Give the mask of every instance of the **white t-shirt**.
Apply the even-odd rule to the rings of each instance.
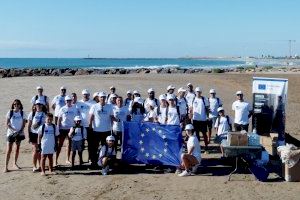
[[[57,95],[57,97],[56,95],[52,101],[52,104],[55,104],[55,117],[58,117],[59,112],[62,107],[65,106],[65,96]]]
[[[81,101],[76,103],[76,106],[79,111],[81,114],[82,122],[81,122],[84,127],[89,127],[89,113],[90,109],[92,106],[92,105],[96,104],[96,102],[92,100],[85,101],[81,100]]]
[[[149,118],[156,119],[158,117],[156,111],[154,110],[150,110],[146,115],[145,119],[144,120],[144,121],[148,121],[151,119]]]
[[[43,95],[41,96],[37,95],[38,97],[36,100],[36,96],[33,96],[31,100],[31,103],[34,105],[36,101],[37,100],[38,100],[44,105],[45,105],[49,102],[49,98],[47,96]]]
[[[8,113],[6,115],[6,119],[10,119],[10,126],[16,130],[16,131],[20,131],[22,128],[23,124],[23,120],[27,119],[26,118],[26,116],[24,112],[23,113],[23,117],[22,119],[21,111],[15,112],[13,110],[13,114],[11,118],[10,117],[10,111],[8,111]],[[7,129],[7,136],[9,136],[13,134],[15,132],[11,131],[13,130]]]
[[[169,105],[167,116],[167,124],[170,125],[180,125],[180,116],[179,116],[177,111],[177,107],[170,107]]]
[[[58,137],[59,132],[54,130],[57,128],[53,129],[53,124],[47,125],[49,124],[45,124],[43,136],[41,142],[42,154],[54,154],[55,141],[54,132],[56,137],[57,135]],[[38,131],[38,134],[42,135],[42,127],[41,125]]]
[[[217,135],[228,134],[229,130],[230,132],[230,128],[229,124],[233,124],[232,123],[232,122],[230,118],[228,116],[229,120],[229,122],[228,124],[226,116],[223,117],[222,115],[219,119],[218,117],[217,119],[214,126],[215,128],[219,128],[218,129]]]
[[[204,97],[203,96],[204,100],[204,102],[201,96],[199,99],[197,96],[194,100],[193,105],[192,103],[193,113],[193,120],[202,121],[206,121],[207,119],[206,106],[209,106],[209,104],[206,98]],[[205,101],[205,105],[204,103]]]
[[[160,106],[160,113],[156,113],[158,114],[158,122],[161,124],[166,124],[166,109],[168,108],[164,107],[164,108]],[[158,112],[158,109],[157,110]]]
[[[61,122],[61,126],[59,128],[64,130],[68,130],[69,129],[75,125],[74,120],[75,116],[80,115],[80,113],[78,109],[77,109],[75,105],[73,105],[70,107],[69,107],[66,105],[61,108],[59,112],[58,117],[60,117],[62,118]]]
[[[190,91],[187,92],[185,97],[188,103],[188,106],[191,107],[194,99],[196,96],[194,92],[188,92]]]
[[[112,105],[108,104],[105,104],[103,107],[99,102],[91,107],[89,114],[92,115],[94,115],[93,126],[93,130],[97,132],[104,132],[111,131],[112,129],[112,122],[111,118],[113,115],[113,109]]]
[[[235,112],[235,116],[234,123],[239,124],[245,125],[249,124],[249,120],[248,116],[250,111],[251,111],[251,107],[249,103],[244,101],[242,102],[238,100],[232,104],[232,110],[236,111]]]
[[[146,111],[147,112],[151,111],[149,109],[149,103],[152,102],[154,103],[155,107],[158,107],[160,105],[159,100],[155,99],[152,100],[148,98],[146,98],[146,100],[144,102],[144,107]]]
[[[32,118],[33,112],[30,113],[28,117],[28,120],[31,121],[32,121],[31,131],[32,133],[36,133],[37,135],[40,126],[41,126],[45,123],[46,115],[44,112],[40,112],[36,111],[38,112],[35,112],[34,118],[33,116]],[[36,128],[32,127],[36,124],[41,124]]]
[[[77,127],[76,129],[75,127],[75,132],[73,136],[72,137],[72,141],[80,141],[87,138],[87,132],[85,127],[82,127],[83,134],[82,132],[81,134],[81,127]],[[73,126],[70,130],[70,132],[73,132],[74,131],[74,127]]]
[[[130,115],[128,108],[129,107],[124,106],[120,108],[118,106],[114,106],[113,109],[113,113],[114,117],[118,120],[118,122],[114,121],[113,124],[113,130],[116,131],[121,132],[123,127],[123,122],[126,121],[127,121],[127,116]]]
[[[188,104],[187,99],[183,98],[178,98],[177,96],[177,106],[179,106],[180,114],[182,115],[186,115],[188,111]]]
[[[187,146],[188,152],[193,146],[194,148],[192,154],[199,162],[200,164],[201,158],[201,150],[199,142],[196,136],[192,135],[193,136],[190,136],[187,142]]]
[[[213,98],[210,97],[208,100],[209,102],[209,109],[210,107],[209,118],[211,118],[218,117],[218,113],[217,109],[222,106],[222,102],[220,98]],[[218,99],[219,99],[219,103],[218,100]]]

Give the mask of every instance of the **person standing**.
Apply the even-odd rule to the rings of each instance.
[[[112,105],[108,104],[106,104],[106,94],[103,92],[99,92],[99,103],[96,104],[92,106],[89,112],[90,116],[89,125],[90,128],[93,128],[93,144],[91,148],[91,163],[93,167],[97,166],[97,153],[100,143],[103,145],[106,143],[106,137],[110,135],[111,135],[112,127],[112,123],[114,119],[113,113],[113,109]]]
[[[186,125],[187,123],[189,108],[187,100],[185,97],[186,90],[182,87],[178,89],[177,102],[177,106],[179,107],[180,115],[180,122],[183,123],[183,127],[185,127],[185,123]]]
[[[249,119],[252,115],[252,110],[250,105],[248,102],[244,101],[244,96],[242,91],[237,91],[236,94],[237,99],[232,105],[232,110],[235,111],[234,125],[235,131],[240,131],[244,130],[248,132],[249,124]]]
[[[43,95],[43,88],[42,86],[38,86],[36,87],[38,94],[33,97],[32,96],[31,102],[34,107],[36,101],[39,100],[39,102],[41,102],[44,108],[43,107],[44,112],[48,112],[50,111],[49,108],[49,98],[47,96]]]
[[[129,108],[132,103],[132,99],[133,101],[132,97],[133,97],[131,90],[128,90],[127,93],[127,97],[124,102],[124,106],[128,107]]]
[[[139,122],[143,121],[144,117],[145,113],[146,115],[145,109],[143,105],[144,101],[140,98],[142,97],[135,97],[133,101],[132,106],[130,111],[131,115],[131,121],[138,122]]]
[[[65,103],[66,91],[67,91],[65,86],[63,86],[60,88],[61,94],[54,97],[52,101],[52,108],[54,111],[54,115],[55,117],[54,122],[57,126],[58,117],[58,114],[60,110],[64,105],[65,107]]]
[[[111,86],[110,89],[110,93],[108,94],[106,99],[106,103],[111,104],[112,100],[110,99],[114,97],[115,98],[119,95],[116,95],[116,90],[115,86]]]
[[[149,88],[147,92],[148,92],[148,98],[145,99],[144,103],[144,107],[147,113],[148,111],[149,113],[149,108],[150,102],[153,102],[156,108],[157,107],[159,106],[159,102],[158,99],[155,98],[155,92],[153,88]]]
[[[199,141],[200,141],[200,137],[199,133],[200,131],[203,135],[205,147],[205,153],[208,153],[207,148],[208,144],[207,129],[207,120],[209,104],[207,99],[203,96],[202,95],[202,91],[200,87],[196,87],[195,89],[196,93],[196,96],[192,104],[192,106],[190,112],[190,119],[192,120],[194,128],[194,130]]]
[[[170,85],[167,87],[167,91],[166,95],[171,94],[173,94],[176,88],[172,85]]]
[[[190,83],[187,84],[188,90],[186,93],[185,97],[187,100],[189,108],[190,107],[192,106],[193,100],[194,100],[196,95],[193,89],[193,85]]]
[[[166,124],[169,125],[180,125],[180,112],[179,108],[176,104],[176,96],[173,94],[169,94],[167,97],[168,102],[168,106],[166,110]]]
[[[24,133],[24,129],[26,122],[26,118],[25,114],[23,110],[23,106],[20,100],[16,99],[12,102],[11,108],[6,115],[7,136],[7,143],[5,160],[5,164],[4,173],[9,172],[8,165],[14,142],[15,144],[15,156],[13,168],[16,169],[20,169],[20,168],[17,163],[19,155],[19,152],[21,141],[25,139]]]
[[[161,124],[166,124],[167,118],[166,114],[167,114],[166,112],[168,105],[166,96],[162,94],[162,95],[159,96],[160,104],[159,108],[158,106],[156,110],[158,117],[158,122]]]
[[[220,106],[221,108],[223,104],[220,98],[218,97],[216,97],[216,93],[215,89],[210,89],[210,97],[208,98],[209,106],[209,113],[207,122],[208,126],[208,141],[210,144],[212,132],[212,129],[215,123],[217,118],[218,118],[218,111],[217,111]]]

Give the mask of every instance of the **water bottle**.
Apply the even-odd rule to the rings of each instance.
[[[249,146],[260,146],[260,137],[257,133],[257,130],[254,128],[252,133],[249,134],[248,141]]]

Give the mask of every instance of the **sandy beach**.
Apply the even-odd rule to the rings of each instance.
[[[198,175],[184,178],[177,177],[173,173],[159,174],[150,173],[132,174],[120,174],[104,177],[97,171],[71,171],[67,170],[59,171],[57,175],[42,177],[38,174],[32,174],[31,153],[31,145],[25,140],[21,145],[19,164],[23,169],[3,174],[4,160],[6,143],[5,138],[6,130],[5,125],[5,116],[12,102],[16,98],[20,99],[24,105],[26,114],[30,112],[30,100],[35,94],[37,85],[43,85],[45,94],[51,99],[58,94],[60,86],[65,85],[68,93],[75,92],[80,96],[82,89],[87,88],[93,92],[101,90],[109,91],[109,86],[114,85],[117,89],[116,93],[123,96],[128,89],[138,89],[145,98],[147,89],[151,87],[156,90],[156,96],[165,92],[167,86],[171,84],[179,88],[190,82],[203,88],[204,93],[207,97],[210,88],[215,88],[219,97],[223,100],[225,109],[229,115],[234,116],[230,106],[235,99],[235,91],[242,90],[245,94],[245,99],[252,102],[252,76],[258,76],[277,77],[289,79],[286,131],[300,140],[300,120],[298,112],[300,111],[300,96],[299,92],[300,84],[300,75],[291,73],[287,74],[275,73],[262,74],[244,73],[238,74],[138,74],[116,75],[101,75],[58,77],[26,77],[4,78],[0,80],[2,98],[0,98],[0,125],[2,132],[0,142],[1,155],[0,160],[0,193],[1,199],[29,199],[33,200],[50,199],[62,199],[66,200],[89,199],[202,199],[299,199],[300,193],[300,183],[289,183],[281,181],[275,178],[265,183],[258,182],[250,175],[239,174],[234,176],[234,181],[227,181],[228,173],[217,175],[206,170]],[[208,154],[205,158],[217,158],[219,154]],[[65,159],[63,155],[60,160],[61,165]]]

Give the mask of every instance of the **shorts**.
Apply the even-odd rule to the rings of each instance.
[[[214,138],[214,143],[219,144],[221,144],[223,140],[227,140],[227,135],[216,135],[215,140]]]
[[[29,132],[29,142],[32,143],[37,143],[38,141],[37,142],[38,138],[38,134],[36,133]]]
[[[25,135],[23,134],[19,134],[15,135],[13,134],[8,136],[7,137],[7,142],[12,143],[16,142],[17,143],[21,143],[21,141],[25,139]]]
[[[235,132],[236,131],[240,131],[244,130],[248,132],[249,124],[246,124],[246,125],[234,123]]]
[[[193,120],[194,131],[196,132],[200,132],[204,134],[206,134],[207,130],[207,121],[203,121]]]
[[[68,132],[69,134],[70,129],[60,129],[59,132],[59,134],[60,132],[59,137],[63,137],[64,138],[68,137]]]
[[[82,150],[82,143],[83,141],[82,140],[78,141],[76,141],[72,140],[71,147],[71,151],[77,151],[81,152]]]
[[[217,118],[218,117],[212,117],[214,118],[209,118],[207,121],[207,125],[209,129],[212,129],[214,126],[216,122]]]

